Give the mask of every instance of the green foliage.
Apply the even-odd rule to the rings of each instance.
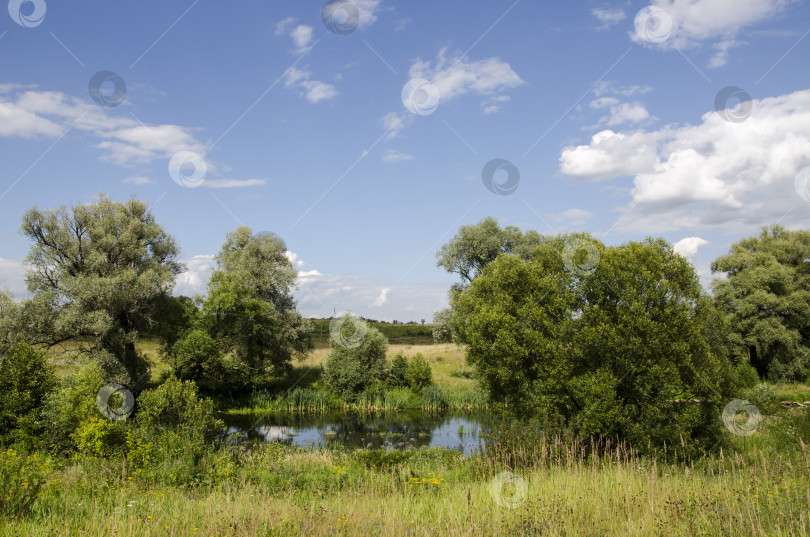
[[[182,380],[191,380],[211,383],[222,382],[222,354],[220,342],[212,338],[207,331],[195,328],[174,344],[169,355],[169,359],[175,375]]]
[[[90,455],[100,457],[108,457],[126,452],[126,442],[128,430],[125,421],[112,421],[98,417],[92,417],[81,423],[71,436],[76,445],[78,450]]]
[[[53,343],[74,339],[93,342],[92,348],[105,351],[123,366],[127,377],[123,383],[138,391],[148,380],[148,364],[135,350],[135,339],[152,324],[162,297],[170,293],[175,277],[184,268],[177,260],[179,251],[172,237],[165,233],[145,204],[134,199],[116,203],[103,195],[95,202],[52,210],[29,209],[24,216],[20,232],[33,243],[25,262],[30,267],[25,282],[35,297],[25,303],[22,313],[30,342]]]
[[[719,319],[701,288],[692,266],[663,240],[649,240],[608,248],[587,235],[568,235],[549,240],[534,248],[529,259],[504,253],[488,264],[466,290],[451,294],[454,330],[468,347],[468,357],[495,402],[507,403],[514,411],[529,413],[551,423],[562,421],[568,431],[581,436],[605,436],[618,435],[641,447],[687,442],[690,448],[710,447],[720,435],[719,406],[731,392],[733,381],[728,360],[713,353],[707,333]],[[702,405],[675,404],[673,400],[686,397],[704,400]],[[582,259],[583,252],[594,259]]]
[[[5,517],[14,517],[27,514],[36,500],[41,494],[46,483],[50,468],[50,461],[40,454],[29,455],[17,453],[12,448],[0,452],[0,520]]]
[[[408,371],[408,359],[402,352],[398,352],[392,360],[389,370],[389,376],[392,383],[401,386],[407,385],[408,381],[407,377]]]
[[[725,273],[728,279],[716,279],[713,283],[714,296],[718,306],[728,318],[732,328],[730,342],[738,358],[755,366],[761,378],[767,378],[774,382],[782,380],[804,380],[810,370],[810,259],[810,232],[804,230],[790,231],[778,225],[763,228],[760,236],[743,239],[732,245],[729,253],[715,260],[712,265],[712,273]]]
[[[453,341],[453,335],[451,325],[452,312],[450,308],[446,308],[434,313],[432,333],[434,341],[437,343],[448,343]]]
[[[773,385],[766,383],[758,383],[753,387],[743,392],[741,398],[748,401],[752,404],[759,410],[761,414],[770,415],[774,414],[781,408],[779,400]]]
[[[340,397],[347,401],[352,401],[373,382],[384,380],[386,375],[386,353],[388,341],[380,331],[360,320],[354,320],[348,313],[339,321],[342,338],[332,338],[330,345],[331,349],[325,364],[323,378]],[[357,332],[357,337],[362,336],[361,341],[357,342],[353,339],[356,334],[355,330],[361,330],[365,333]]]
[[[73,437],[74,433],[82,423],[101,416],[96,404],[96,398],[99,391],[105,383],[103,379],[103,372],[98,364],[94,362],[90,362],[82,367],[73,374],[59,381],[55,389],[47,394],[42,411],[46,437],[48,442],[57,452],[67,453],[76,447]]]
[[[414,390],[419,391],[433,383],[432,372],[429,364],[421,353],[418,353],[410,359],[407,366],[406,377],[408,385]]]
[[[26,344],[22,343],[13,347],[5,354],[0,356],[0,442],[6,443],[21,440],[27,443],[41,432],[42,424],[40,417],[40,412],[47,394],[54,387],[56,380],[45,355]]]
[[[138,400],[137,423],[139,428],[152,434],[159,435],[165,432],[175,432],[204,444],[212,443],[223,430],[223,422],[215,417],[212,400],[199,397],[195,382],[169,378],[166,382],[153,389],[146,390],[140,394]]]
[[[757,372],[755,368],[746,362],[741,362],[734,367],[734,385],[739,389],[745,389],[754,387],[760,380]]]
[[[15,345],[21,341],[22,328],[20,320],[22,306],[8,291],[0,290],[0,356],[4,355]]]
[[[269,234],[254,235],[250,229],[243,226],[229,234],[216,259],[217,265],[208,284],[208,294],[202,303],[197,327],[206,330],[212,338],[220,343],[222,352],[230,355],[226,377],[230,383],[239,386],[251,386],[262,374],[280,374],[288,369],[293,358],[303,358],[312,347],[310,336],[311,324],[297,312],[292,292],[297,274],[286,254],[286,245],[279,237]]]
[[[152,479],[177,484],[192,484],[198,482],[208,472],[211,458],[215,456],[212,447],[225,429],[223,422],[216,417],[212,400],[199,397],[197,388],[193,381],[181,381],[175,378],[171,378],[156,388],[146,390],[139,395],[136,419],[137,426],[125,442],[130,450],[135,450],[134,457],[139,465],[143,465],[143,473]]]
[[[479,275],[486,265],[493,261],[502,253],[513,253],[523,257],[527,257],[535,246],[543,243],[543,237],[534,231],[522,232],[519,228],[512,226],[501,228],[495,218],[487,217],[475,225],[462,226],[452,240],[443,246],[437,254],[437,264],[449,272],[458,274],[462,279],[461,285],[456,286],[457,291],[469,284]]]

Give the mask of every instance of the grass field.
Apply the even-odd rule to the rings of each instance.
[[[77,458],[52,473],[46,491],[27,518],[0,521],[1,535],[40,536],[62,535],[199,536],[361,535],[416,536],[518,535],[586,536],[807,535],[810,530],[810,454],[801,446],[778,453],[767,442],[764,451],[749,450],[735,454],[721,453],[697,462],[671,465],[636,457],[619,447],[597,458],[580,457],[577,450],[557,443],[509,476],[497,453],[471,458],[440,450],[406,452],[397,462],[387,461],[385,452],[308,451],[271,443],[235,455],[238,465],[223,465],[219,482],[189,487],[165,486],[137,476],[122,481],[116,465],[99,459]]]
[[[317,451],[274,443],[219,448],[204,457],[204,476],[192,483],[173,483],[170,470],[128,471],[120,459],[100,459],[83,455],[48,461],[33,455],[26,474],[14,477],[0,475],[0,481],[33,482],[37,472],[48,482],[27,516],[0,519],[0,536],[115,535],[140,536],[321,536],[466,536],[470,535],[627,536],[802,536],[810,533],[810,408],[779,409],[764,417],[756,433],[748,438],[725,433],[725,441],[701,459],[677,462],[633,455],[624,447],[609,449],[597,456],[587,456],[585,448],[553,439],[528,439],[516,455],[489,444],[487,452],[466,458],[451,450],[408,450],[402,451],[322,449]],[[436,384],[445,390],[479,391],[465,362],[463,348],[452,344],[391,344],[387,356],[423,354],[430,363]],[[329,352],[322,345],[296,366],[288,382],[317,388],[319,372]],[[774,386],[779,400],[810,401],[810,386],[794,383]],[[138,346],[153,362],[155,379],[165,370],[154,341],[141,341]],[[55,361],[62,374],[76,366],[62,356]]]

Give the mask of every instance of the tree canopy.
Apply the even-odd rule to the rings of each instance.
[[[151,327],[161,299],[172,291],[175,276],[184,269],[178,261],[179,249],[174,240],[157,222],[145,203],[133,199],[118,203],[102,195],[96,201],[52,210],[29,209],[24,216],[20,232],[34,243],[25,261],[29,267],[26,279],[27,287],[34,297],[23,306],[22,314],[30,342],[52,345],[71,340],[90,341],[93,345],[84,350],[103,356],[108,379],[137,388],[147,380],[148,364],[135,350],[135,341],[139,334]]]
[[[564,425],[568,431],[585,436],[619,435],[639,445],[663,446],[683,439],[693,447],[715,441],[718,434],[719,405],[730,390],[730,367],[724,357],[712,352],[710,324],[720,322],[691,265],[663,240],[633,242],[609,248],[587,235],[570,235],[551,238],[533,250],[527,259],[505,252],[485,266],[466,290],[451,295],[453,329],[468,347],[468,359],[494,400]],[[679,404],[677,399],[700,399],[701,405]]]
[[[310,322],[298,314],[292,293],[297,274],[286,254],[286,246],[282,239],[270,233],[253,234],[250,228],[242,226],[229,234],[216,258],[216,267],[209,280],[207,297],[199,299],[200,310],[192,324],[194,329],[185,337],[194,340],[180,341],[175,345],[175,358],[182,362],[182,373],[199,380],[204,371],[208,374],[206,380],[247,386],[264,374],[276,374],[288,369],[293,358],[302,357],[312,348]],[[199,330],[206,332],[208,337],[204,337]],[[219,375],[217,380],[210,375]]]
[[[802,230],[790,231],[777,224],[763,229],[759,236],[746,238],[734,243],[727,254],[716,259],[712,265],[712,273],[723,273],[727,278],[717,278],[712,284],[717,305],[728,317],[731,328],[730,341],[737,358],[746,361],[756,368],[761,377],[773,380],[803,380],[807,377],[810,358],[810,232]]]

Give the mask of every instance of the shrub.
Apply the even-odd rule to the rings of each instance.
[[[339,322],[340,337],[333,337],[330,341],[331,350],[326,362],[323,378],[340,397],[347,401],[351,401],[375,380],[384,380],[386,363],[385,359],[388,340],[379,330],[372,326],[368,326],[365,322],[346,315]]]
[[[407,368],[407,377],[408,385],[413,389],[418,391],[432,384],[432,372],[429,364],[421,353],[418,353],[410,359]]]
[[[192,381],[183,381],[170,377],[166,382],[156,388],[143,391],[138,399],[137,423],[139,428],[157,435],[169,431],[176,432],[204,443],[209,443],[216,439],[224,430],[224,423],[214,415],[213,402],[209,399],[199,397],[196,384]]]
[[[746,389],[754,387],[760,380],[756,369],[747,362],[740,362],[734,369],[733,376],[734,374],[734,383],[738,389]]]
[[[212,448],[216,440],[225,430],[223,422],[215,417],[212,400],[199,397],[196,385],[191,381],[182,381],[170,377],[165,383],[154,389],[146,390],[139,395],[136,422],[138,426],[126,440],[135,466],[141,466],[146,476],[158,481],[181,485],[199,483],[209,470],[209,460],[213,452]]]
[[[50,470],[50,461],[41,455],[30,455],[18,454],[12,449],[0,451],[0,518],[24,515],[29,512],[31,507],[41,493]]]
[[[124,421],[111,421],[97,417],[93,417],[81,423],[72,436],[79,450],[93,456],[106,457],[126,452],[127,427]]]
[[[752,404],[763,414],[774,414],[780,407],[778,398],[773,385],[766,383],[758,383],[757,385],[743,392],[742,398],[748,401]]]
[[[398,352],[393,359],[389,371],[389,377],[392,383],[400,386],[407,385],[408,358],[401,352]]]
[[[219,376],[220,362],[222,352],[220,343],[212,338],[205,330],[196,329],[190,332],[173,346],[169,357],[174,373],[179,379],[200,381],[201,380],[211,381]]]
[[[45,424],[45,435],[52,448],[61,452],[68,452],[76,447],[73,434],[81,424],[101,415],[96,405],[96,399],[98,392],[104,384],[101,368],[96,362],[92,362],[80,368],[76,373],[61,380],[55,389],[46,396],[43,408],[43,416]]]
[[[17,344],[4,356],[0,357],[0,441],[31,439],[33,435],[39,434],[41,427],[40,412],[46,396],[57,382],[44,354],[25,344]]]

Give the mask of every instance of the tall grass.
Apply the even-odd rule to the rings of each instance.
[[[65,462],[51,477],[52,484],[33,506],[30,516],[0,520],[1,535],[227,535],[231,536],[310,535],[544,535],[713,536],[807,535],[810,530],[810,456],[802,448],[776,456],[760,449],[743,452],[722,452],[698,462],[666,463],[637,455],[625,445],[613,443],[594,450],[588,441],[568,443],[558,437],[540,445],[530,456],[511,453],[505,444],[486,454],[466,459],[453,451],[412,449],[405,451],[364,450],[348,453],[330,449],[314,450],[271,444],[232,449],[225,458],[236,462],[228,478],[205,485],[173,486],[137,475],[122,483],[119,475],[108,475],[104,460],[89,458]],[[521,457],[534,464],[512,464]],[[502,478],[506,469],[514,473],[508,481]]]

